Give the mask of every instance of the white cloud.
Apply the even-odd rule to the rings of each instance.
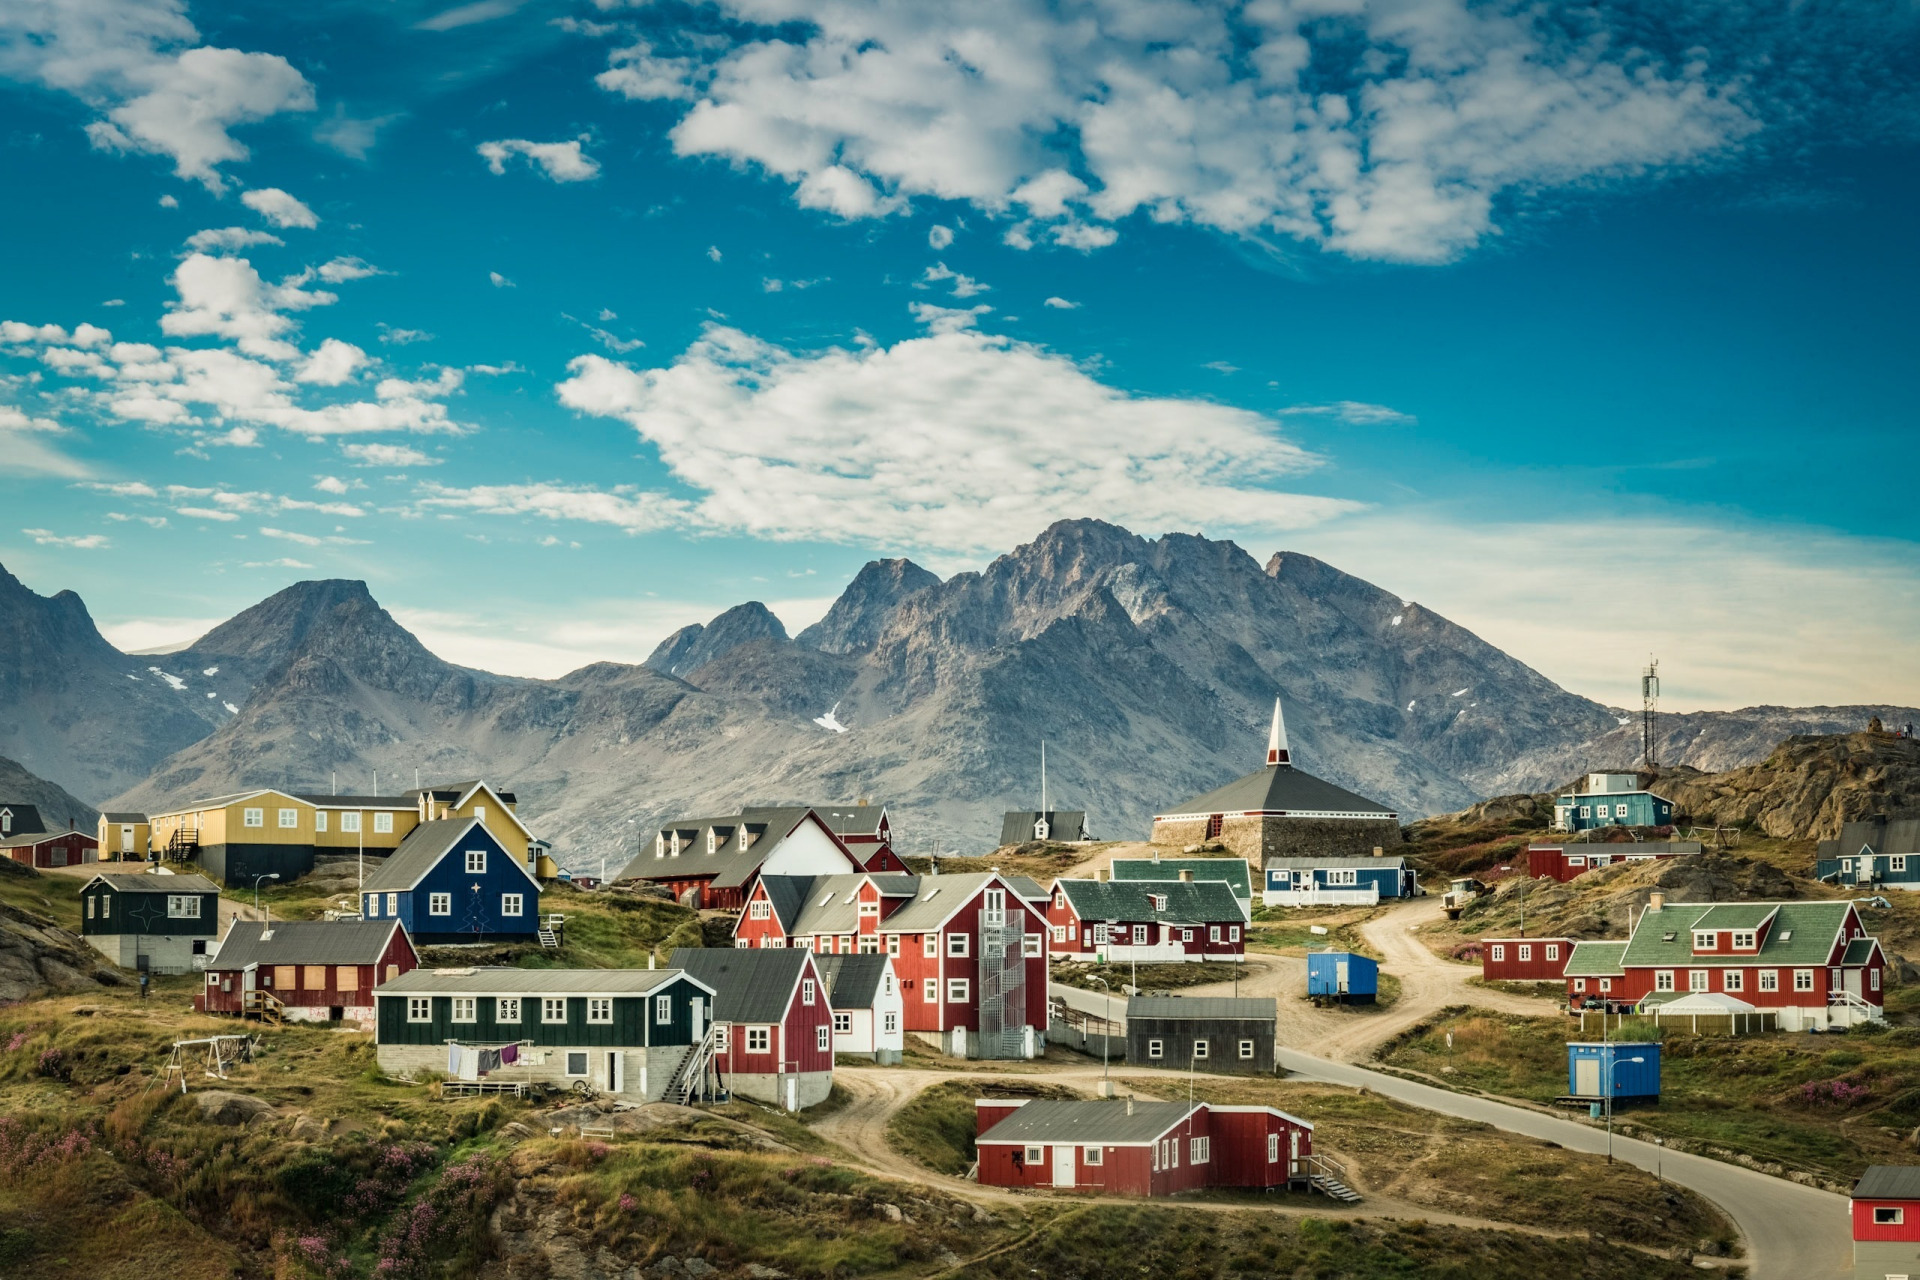
[[[952,281],[951,291],[954,297],[964,299],[990,290],[991,286],[986,285],[969,276],[953,271],[942,261],[926,269],[916,287],[926,287],[930,284],[945,281]]]
[[[217,191],[226,184],[217,166],[247,158],[248,151],[229,130],[285,112],[313,109],[313,86],[281,56],[201,45],[181,0],[19,0],[0,9],[0,75],[70,94],[100,114],[86,131],[97,148],[167,155],[180,177],[198,181]]]
[[[1436,507],[1371,512],[1292,536],[1287,544],[1433,609],[1569,688],[1611,706],[1638,706],[1638,675],[1650,652],[1660,657],[1666,708],[1673,709],[1920,702],[1920,650],[1910,639],[1920,628],[1920,556],[1910,542],[1845,536],[1818,529],[1717,524],[1680,512],[1610,518],[1485,522],[1472,512]],[[1649,611],[1595,611],[1589,585],[1621,564],[1659,564],[1663,587],[1661,608]]]
[[[716,246],[710,246],[706,252],[710,261],[717,263],[722,260],[722,251]]]
[[[319,491],[339,495],[343,495],[349,492],[351,487],[347,482],[335,476],[327,475],[316,480],[314,488]]]
[[[490,281],[495,288],[509,288],[516,287],[514,282],[497,271],[493,271],[488,273]]]
[[[967,309],[951,308],[916,301],[908,306],[916,320],[935,334],[948,333],[975,327],[980,317],[992,312],[993,308],[983,303]]]
[[[350,381],[357,370],[367,364],[368,358],[364,350],[353,344],[334,338],[327,338],[306,360],[295,375],[297,381],[324,386],[338,386]]]
[[[151,485],[144,482],[86,482],[76,487],[123,497],[140,497],[151,498],[159,496],[157,492]]]
[[[114,622],[101,621],[99,628],[102,635],[123,652],[133,654],[171,652],[185,647],[228,619],[221,618],[171,618],[133,619]]]
[[[521,156],[538,167],[554,182],[578,182],[597,178],[600,167],[597,161],[583,153],[582,144],[589,139],[587,134],[578,139],[561,142],[543,143],[522,139],[507,139],[483,142],[476,149],[479,155],[486,160],[490,171],[497,175],[505,174],[507,161],[514,156]]]
[[[341,445],[342,452],[359,466],[390,467],[398,468],[440,465],[444,460],[407,446],[380,443],[350,444]]]
[[[0,473],[45,475],[72,479],[90,475],[90,468],[60,451],[47,437],[63,434],[64,429],[51,419],[30,416],[15,406],[0,403]]]
[[[251,569],[270,568],[285,568],[307,570],[315,568],[312,564],[289,557],[283,557],[277,559],[262,561],[244,561],[242,567]]]
[[[21,530],[37,544],[75,549],[102,549],[110,546],[112,542],[104,535],[99,534],[77,535],[59,535],[49,530],[37,528],[29,528]]]
[[[178,207],[179,203],[177,197],[170,194],[163,194],[158,201],[161,207],[172,209]]]
[[[928,244],[930,248],[936,251],[944,250],[953,243],[955,236],[953,229],[943,225],[936,224],[929,229],[928,236]]]
[[[1412,415],[1386,406],[1354,401],[1339,401],[1324,405],[1308,405],[1296,406],[1280,411],[1287,415],[1306,415],[1327,416],[1349,425],[1399,425],[1416,423],[1417,419]]]
[[[1279,491],[1275,483],[1319,464],[1262,415],[1204,401],[1134,396],[1096,380],[1072,361],[1038,346],[937,323],[934,333],[890,346],[796,354],[729,328],[713,326],[669,368],[637,371],[597,356],[580,356],[559,391],[563,403],[581,411],[625,420],[655,449],[677,480],[702,495],[693,504],[630,490],[603,492],[544,485],[438,492],[434,505],[592,521],[628,528],[702,527],[763,538],[871,542],[963,555],[999,549],[1063,516],[1104,516],[1143,529],[1190,527],[1197,511],[1224,525],[1265,530],[1302,527],[1356,506],[1346,501]],[[779,504],[760,501],[771,485],[785,495]]]
[[[311,229],[317,227],[319,220],[310,207],[289,193],[279,188],[262,188],[245,191],[240,198],[242,203],[279,228],[300,228]]]
[[[283,245],[284,241],[268,232],[248,228],[228,227],[217,229],[206,229],[195,233],[187,239],[186,244],[189,249],[196,251],[236,251],[260,244]]]
[[[181,262],[170,280],[180,298],[161,319],[161,331],[175,337],[214,336],[234,343],[245,353],[275,360],[294,360],[300,353],[284,336],[296,326],[283,312],[331,304],[338,298],[329,292],[302,290],[299,277],[291,277],[276,286],[268,286],[245,258],[212,257],[196,251]]]
[[[1115,223],[1135,213],[1242,234],[1290,236],[1355,258],[1446,261],[1499,231],[1500,202],[1713,160],[1736,150],[1761,126],[1746,96],[1751,48],[1709,51],[1714,36],[1737,22],[1659,17],[1463,0],[1344,0],[1340,3],[1219,5],[1190,0],[1119,4],[1101,0],[980,0],[969,7],[900,5],[881,0],[719,0],[718,9],[749,26],[732,42],[691,42],[669,57],[646,45],[616,52],[599,84],[627,96],[687,103],[671,134],[677,153],[756,165],[792,185],[798,203],[849,218],[887,216],[916,196],[965,201],[993,215],[1040,219],[1053,243],[1085,250],[1113,242]],[[1035,242],[1030,228],[1008,235],[1017,246]]]
[[[318,267],[314,273],[325,283],[336,284],[386,274],[358,257],[337,257]]]
[[[258,531],[264,536],[278,540],[289,541],[301,546],[316,547],[335,545],[368,545],[366,541],[340,535],[331,535],[319,536],[264,526]]]
[[[444,31],[486,22],[510,15],[518,10],[526,0],[472,0],[472,2],[446,9],[415,24],[417,30]]]
[[[1058,296],[1050,296],[1043,301],[1046,307],[1065,310],[1078,309],[1082,304],[1078,302],[1070,301]]]
[[[421,330],[391,326],[381,321],[378,326],[381,330],[380,342],[393,345],[406,345],[433,340],[433,334]]]

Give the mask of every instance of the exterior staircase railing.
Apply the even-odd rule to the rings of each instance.
[[[1316,1190],[1344,1203],[1358,1203],[1362,1197],[1347,1184],[1348,1170],[1342,1163],[1316,1153],[1311,1153],[1301,1163],[1306,1165],[1309,1184]]]
[[[282,1025],[284,1021],[284,1002],[270,991],[258,988],[243,992],[242,1007],[242,1017],[256,1017],[264,1024]]]
[[[709,1026],[702,1041],[692,1046],[675,1069],[664,1095],[664,1100],[680,1105],[687,1105],[696,1097],[706,1099],[712,1094],[707,1082],[715,1051],[716,1028]]]

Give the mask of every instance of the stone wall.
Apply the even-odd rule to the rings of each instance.
[[[832,1071],[819,1071],[785,1075],[766,1073],[729,1073],[723,1077],[723,1085],[737,1096],[751,1098],[780,1107],[786,1106],[785,1092],[787,1079],[797,1079],[796,1099],[798,1109],[804,1109],[825,1101],[831,1091]]]
[[[195,939],[182,936],[162,936],[127,934],[93,934],[85,936],[85,940],[110,961],[121,968],[132,970],[137,968],[139,955],[144,954],[148,957],[150,973],[162,975],[176,975],[188,973],[195,968],[193,947]]]
[[[663,1097],[673,1072],[687,1053],[687,1046],[658,1046],[622,1050],[623,1089],[620,1096],[636,1101],[656,1101]],[[565,1090],[584,1077],[566,1075],[566,1055],[568,1048],[522,1049],[524,1057],[514,1065],[488,1074],[485,1080],[503,1083],[547,1083]],[[445,1045],[431,1046],[380,1044],[376,1056],[382,1070],[393,1076],[416,1077],[425,1072],[447,1074],[448,1050]],[[605,1048],[572,1047],[571,1052],[588,1052],[589,1079],[597,1089],[605,1090]]]
[[[1328,819],[1285,817],[1225,817],[1218,840],[1228,850],[1248,860],[1254,870],[1257,883],[1264,858],[1276,856],[1369,856],[1377,846],[1390,856],[1399,853],[1403,841],[1400,827],[1396,819]],[[1154,823],[1152,843],[1175,849],[1206,843],[1206,817]]]

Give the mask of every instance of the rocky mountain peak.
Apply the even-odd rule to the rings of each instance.
[[[785,644],[789,638],[783,624],[762,602],[750,601],[725,611],[706,624],[692,624],[675,632],[660,643],[643,665],[664,674],[684,676],[742,645],[762,640]]]
[[[832,654],[850,654],[872,649],[895,616],[903,599],[919,591],[940,586],[940,578],[906,558],[874,560],[863,567],[821,620],[801,632],[796,638],[801,644]]]
[[[188,650],[210,658],[255,659],[272,664],[286,659],[318,627],[339,626],[351,620],[367,621],[371,612],[385,616],[362,580],[317,580],[295,583],[238,614],[195,641]]]

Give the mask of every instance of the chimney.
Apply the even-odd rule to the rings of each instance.
[[[655,953],[650,952],[648,959],[648,970],[655,970],[657,957]]]
[[[1096,871],[1096,880],[1100,882],[1108,882],[1111,876],[1111,872],[1110,868],[1101,868]]]
[[[1194,879],[1194,874],[1192,868],[1182,868],[1179,873],[1179,880],[1184,883],[1193,883]]]
[[[1665,894],[1661,892],[1654,892],[1649,895],[1646,911],[1653,912],[1663,911]]]
[[[1384,857],[1384,852],[1383,847],[1379,846],[1375,846],[1372,852],[1372,856],[1377,857]]]
[[[1134,1102],[1133,1096],[1129,1095],[1126,1100],[1126,1115],[1131,1116],[1134,1110],[1133,1106]]]

